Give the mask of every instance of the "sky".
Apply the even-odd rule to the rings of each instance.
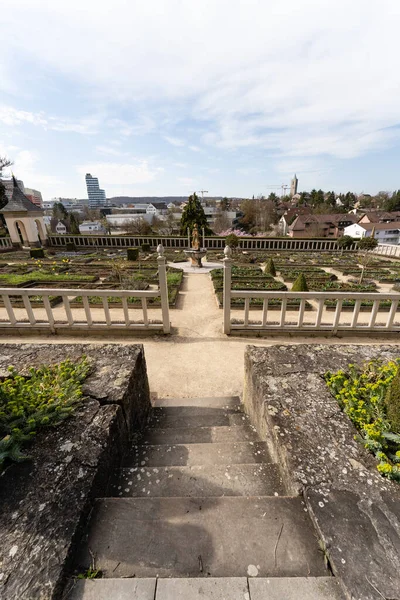
[[[45,200],[54,197],[86,197],[85,172],[97,176],[107,196],[184,195],[205,189],[210,196],[248,197],[277,192],[297,173],[300,191],[316,189],[373,193],[400,188],[400,54],[398,48],[400,0],[168,0],[34,0],[2,0],[0,16],[0,153],[14,160],[13,173],[29,187],[41,190]]]

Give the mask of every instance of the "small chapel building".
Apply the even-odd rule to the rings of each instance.
[[[18,247],[22,246],[29,247],[39,247],[46,244],[47,238],[46,228],[43,217],[45,212],[39,207],[28,199],[20,189],[14,177],[13,178],[13,192],[11,197],[7,204],[0,211],[4,215],[5,221],[13,246]]]

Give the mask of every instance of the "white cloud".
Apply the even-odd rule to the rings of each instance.
[[[193,189],[196,185],[197,187],[197,181],[195,178],[187,177],[178,177],[177,180],[183,186],[187,188]]]
[[[138,160],[134,163],[100,162],[89,163],[85,165],[77,167],[77,171],[83,176],[86,173],[90,172],[94,175],[99,177],[101,185],[105,186],[116,185],[114,186],[125,185],[132,185],[148,183],[154,180],[163,169],[155,168],[150,166],[147,160]]]
[[[48,123],[48,127],[54,131],[75,133],[85,135],[93,135],[99,132],[100,126],[100,119],[97,117],[84,117],[78,120],[66,119],[55,117],[49,117]]]
[[[110,119],[105,123],[107,127],[115,131],[121,135],[125,137],[134,136],[139,136],[144,135],[151,132],[155,130],[156,126],[154,119],[146,115],[141,115],[131,122],[116,118]]]
[[[99,145],[100,146],[96,146],[96,151],[100,154],[115,156],[122,156],[124,153],[114,148],[109,146]]]
[[[59,117],[45,115],[44,111],[36,113],[28,111],[20,110],[14,107],[4,105],[0,107],[0,123],[9,127],[14,127],[29,124],[60,132],[72,132],[87,135],[97,133],[100,121],[98,117],[83,117],[77,120]]]
[[[171,136],[165,135],[164,138],[168,143],[174,146],[180,147],[185,146],[185,141],[179,138]]]
[[[23,73],[13,67],[29,59],[31,65],[40,65],[39,76],[65,77],[82,95],[96,103],[119,107],[124,118],[105,121],[120,136],[135,136],[157,131],[172,145],[182,146],[186,143],[174,133],[173,124],[195,122],[204,132],[195,139],[223,150],[260,147],[279,157],[312,158],[330,161],[331,157],[346,159],[389,147],[399,142],[400,104],[398,100],[400,77],[397,42],[400,17],[400,3],[396,0],[268,0],[198,0],[186,3],[177,0],[128,3],[124,0],[114,0],[113,5],[92,0],[61,0],[49,6],[48,0],[15,0],[12,10],[2,12],[2,55],[0,69],[9,89],[20,86],[21,94],[26,84]],[[83,119],[54,121],[40,113],[0,112],[0,119],[12,126],[25,123],[33,123],[63,131],[87,133],[99,130],[96,123]],[[189,149],[195,152],[202,150],[185,135]],[[134,120],[125,117],[127,107],[138,112]]]
[[[37,152],[28,150],[22,150],[20,151],[14,151],[13,158],[13,165],[3,171],[3,176],[10,176],[12,172],[17,178],[23,180],[26,187],[37,189],[41,191],[44,198],[50,198],[53,193],[54,189],[59,189],[65,186],[65,182],[59,177],[55,175],[50,175],[42,172],[40,167],[41,163],[39,154]],[[1,148],[0,155],[2,155]]]
[[[28,111],[24,111],[16,109],[12,107],[2,105],[4,106],[0,106],[0,122],[7,126],[13,127],[26,123],[45,126],[47,125],[47,121],[42,112],[37,114]]]

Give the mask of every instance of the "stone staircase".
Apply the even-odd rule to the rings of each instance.
[[[242,411],[239,399],[228,397],[159,401],[153,409],[152,419],[139,445],[134,446],[110,486],[109,497],[97,500],[86,539],[77,562],[89,566],[95,556],[96,567],[102,571],[104,579],[75,581],[67,597],[72,600],[279,600],[343,600],[337,581],[326,570],[316,535],[302,498],[288,496],[277,465],[272,462],[265,442],[261,440]]]

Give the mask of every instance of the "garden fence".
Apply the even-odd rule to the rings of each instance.
[[[355,335],[374,332],[387,333],[400,331],[399,293],[310,292],[265,291],[231,290],[232,270],[231,249],[226,247],[223,271],[224,276],[223,297],[223,332],[230,335],[233,331],[273,333],[277,334],[300,333],[328,333],[334,334],[346,332]],[[239,311],[243,318],[232,319],[232,311]],[[252,311],[252,304],[256,303],[257,311]]]
[[[150,290],[63,289],[57,288],[0,288],[0,296],[2,303],[0,322],[0,330],[16,331],[30,329],[38,332],[57,333],[102,331],[107,332],[127,331],[132,332],[154,331],[169,334],[170,330],[168,295],[166,271],[166,260],[163,254],[163,247],[158,247],[158,272],[159,276],[158,289]],[[154,298],[160,298],[161,308],[157,310],[160,319],[150,319],[148,315],[148,301]],[[130,302],[131,298],[138,302],[140,309]],[[134,307],[134,315],[130,312]],[[58,304],[53,304],[56,298]]]
[[[153,236],[81,235],[49,235],[48,244],[53,247],[60,248],[65,247],[67,243],[73,244],[77,250],[87,248],[103,248],[122,249],[130,247],[140,247],[148,244],[153,251],[161,243],[166,249],[185,249],[191,246],[188,237],[168,236]],[[238,237],[238,248],[247,251],[265,250],[286,251],[319,251],[334,252],[340,250],[336,239],[303,239],[260,237]],[[223,250],[225,246],[225,238],[216,236],[204,236],[201,243],[207,250]],[[357,245],[353,244],[346,252],[356,251]]]
[[[389,244],[379,244],[373,251],[373,253],[385,256],[397,257],[400,258],[400,247],[399,245]]]

